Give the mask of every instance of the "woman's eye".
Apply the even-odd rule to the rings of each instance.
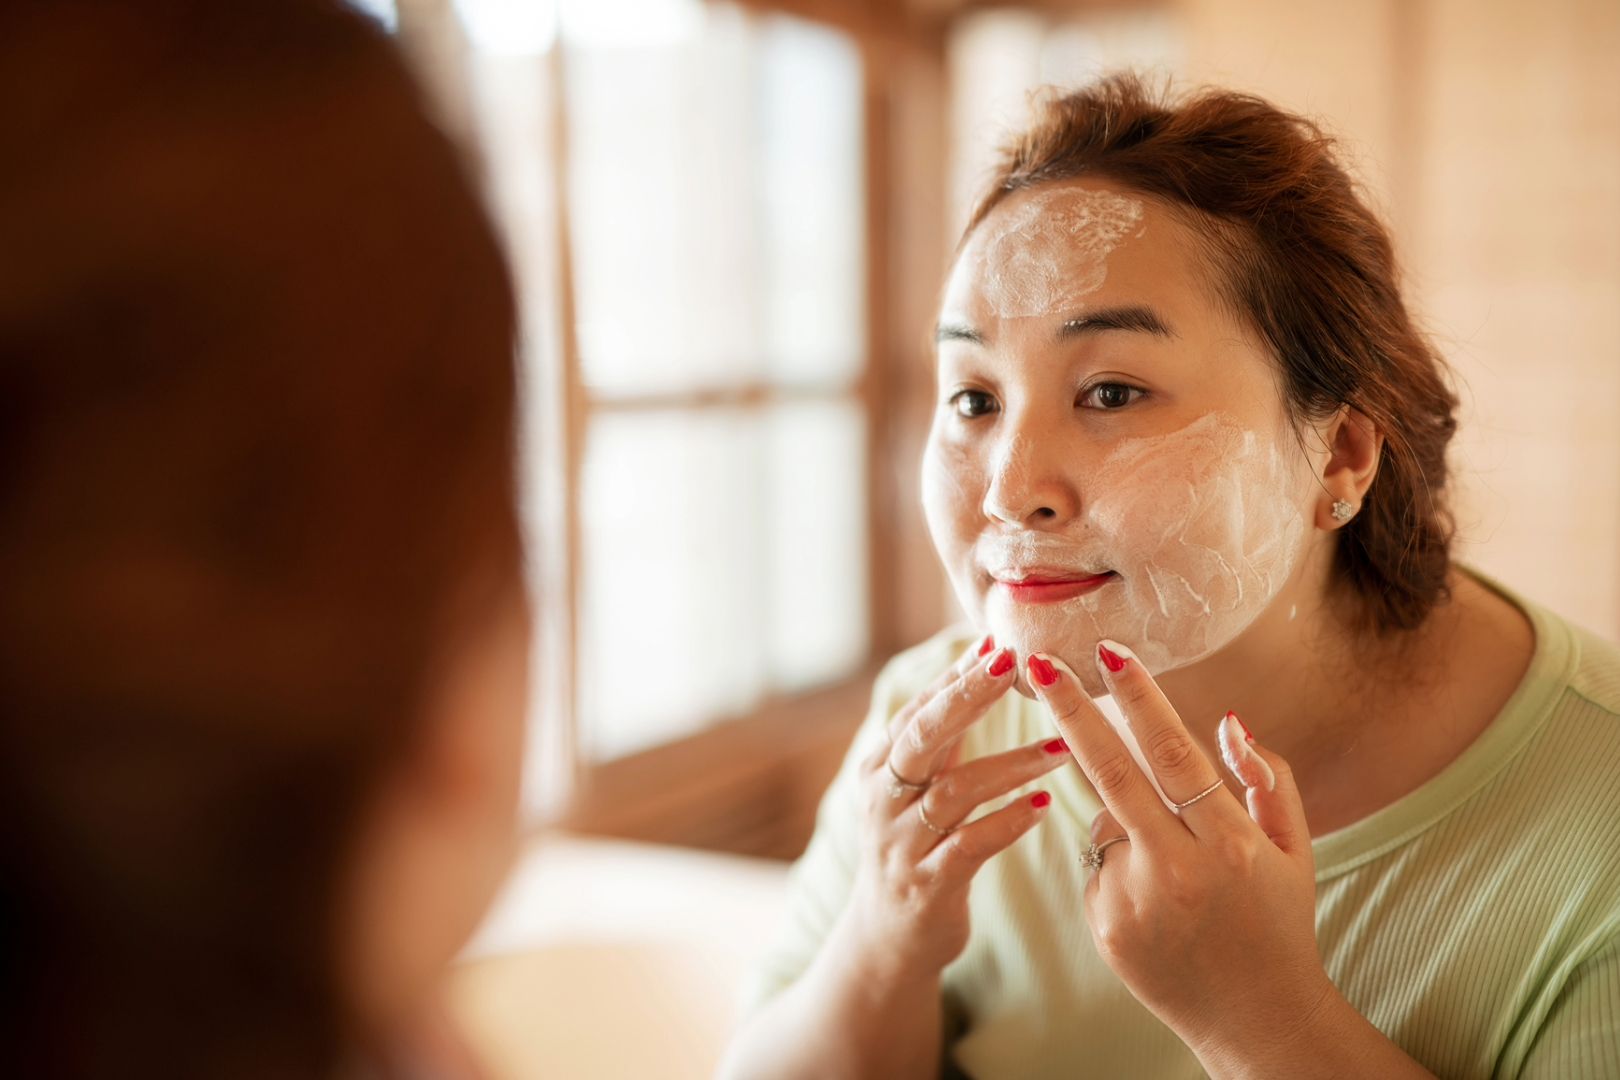
[[[1079,402],[1081,406],[1109,410],[1122,408],[1145,396],[1146,390],[1120,383],[1100,383],[1083,392]]]
[[[996,411],[996,400],[990,395],[981,391],[971,390],[961,390],[952,395],[948,402],[959,416],[969,418],[983,415]]]

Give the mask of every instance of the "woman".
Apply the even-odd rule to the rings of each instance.
[[[728,1061],[732,1076],[1203,1076],[1620,1076],[1620,652],[1451,562],[1444,491],[1455,400],[1402,302],[1390,241],[1312,126],[1255,98],[1215,90],[1167,103],[1125,77],[1050,101],[1010,149],[970,224],[945,290],[939,324],[938,403],[924,462],[924,504],[933,539],[976,633],[952,631],[895,659],[879,681],[870,718],[823,804],[814,840],[796,870],[790,922]]]
[[[365,18],[320,0],[95,2],[8,5],[0,24],[0,354],[0,897],[0,1072],[28,1077],[268,1077],[465,1075],[466,1058],[439,1030],[435,997],[444,968],[481,916],[514,853],[528,629],[514,498],[514,316],[510,285],[496,242],[447,141],[432,127],[395,51]]]

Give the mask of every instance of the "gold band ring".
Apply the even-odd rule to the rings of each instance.
[[[1177,812],[1193,804],[1210,795],[1223,786],[1223,782],[1217,779],[1213,784],[1196,795],[1186,801],[1173,804],[1174,808]]]
[[[928,782],[916,782],[910,781],[901,776],[894,768],[891,761],[886,759],[885,764],[891,778],[888,789],[890,796],[896,799],[904,798],[910,792],[926,790]]]
[[[918,817],[924,826],[932,832],[940,836],[948,836],[954,830],[948,829],[942,829],[932,823],[928,818],[925,812],[923,799],[918,799],[916,805]]]

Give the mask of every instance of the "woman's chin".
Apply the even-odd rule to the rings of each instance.
[[[1027,670],[1021,666],[1014,685],[1014,689],[1023,696],[1032,700],[1036,700],[1036,695],[1027,675]]]
[[[1089,655],[1075,656],[1073,649],[1056,649],[1037,646],[1027,651],[1019,647],[1018,654],[1020,659],[1014,688],[1024,697],[1034,700],[1038,697],[1030,680],[1027,664],[1028,656],[1036,651],[1061,661],[1080,684],[1087,696],[1093,699],[1106,696],[1109,692]]]
[[[1036,697],[1027,666],[1029,657],[1037,652],[1062,660],[1090,697],[1096,698],[1108,694],[1094,660],[1096,646],[1102,635],[1102,628],[1090,622],[1078,625],[1076,620],[1059,618],[1058,612],[1024,610],[1011,605],[998,605],[991,602],[982,623],[993,636],[997,646],[1014,649],[1018,662],[1015,687],[1020,694],[1031,699]]]

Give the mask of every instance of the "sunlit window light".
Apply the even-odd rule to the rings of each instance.
[[[550,49],[556,36],[557,10],[556,0],[454,0],[454,7],[472,44],[482,52],[505,55],[539,55]]]
[[[704,17],[704,0],[560,0],[561,30],[568,41],[589,47],[608,48],[640,48],[672,45],[690,39],[700,32]]]

